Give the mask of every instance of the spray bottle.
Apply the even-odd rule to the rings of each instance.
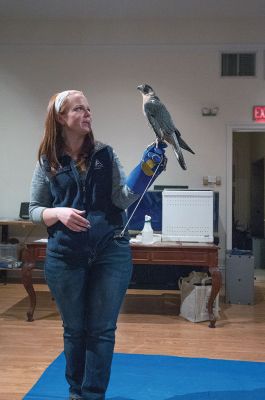
[[[151,218],[149,215],[145,215],[145,223],[143,229],[141,233],[142,233],[142,243],[145,244],[149,244],[153,243],[153,230],[151,224]]]

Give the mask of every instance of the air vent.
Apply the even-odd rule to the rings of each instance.
[[[222,61],[221,70],[221,76],[255,76],[256,62],[256,53],[222,53],[221,63]]]

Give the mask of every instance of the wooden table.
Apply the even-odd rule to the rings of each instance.
[[[18,226],[23,228],[31,227],[31,229],[34,225],[31,221],[27,220],[18,219],[0,218],[1,235],[1,239],[0,242],[3,244],[9,244],[9,226]],[[5,268],[2,269],[0,269],[0,279],[4,281],[3,282],[5,285],[7,282],[7,271],[9,271]],[[14,240],[12,243],[14,244]]]
[[[34,223],[33,222],[29,220],[17,219],[2,219],[4,218],[0,219],[0,226],[2,226],[1,242],[3,243],[7,243],[8,242],[9,230],[9,226],[19,226],[24,228],[30,226],[28,227],[33,227],[34,225]]]
[[[212,288],[208,303],[208,308],[210,324],[209,327],[214,328],[216,321],[213,311],[213,304],[215,299],[221,288],[221,274],[218,265],[218,246],[213,244],[201,243],[164,242],[163,242],[158,242],[151,245],[146,245],[135,243],[131,244],[133,264],[169,265],[192,266],[207,268],[212,278]],[[44,261],[46,252],[46,243],[37,242],[27,244],[27,248],[23,254],[22,275],[22,281],[29,296],[30,306],[27,315],[27,321],[33,321],[33,316],[36,305],[36,294],[32,282],[32,271],[35,267],[35,261]]]

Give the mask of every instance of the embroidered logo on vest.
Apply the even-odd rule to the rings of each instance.
[[[100,169],[104,168],[104,165],[97,159],[95,160],[94,169]]]

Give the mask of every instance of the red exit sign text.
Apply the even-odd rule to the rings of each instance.
[[[265,123],[265,106],[254,106],[253,109],[253,120],[255,120],[257,122]]]

